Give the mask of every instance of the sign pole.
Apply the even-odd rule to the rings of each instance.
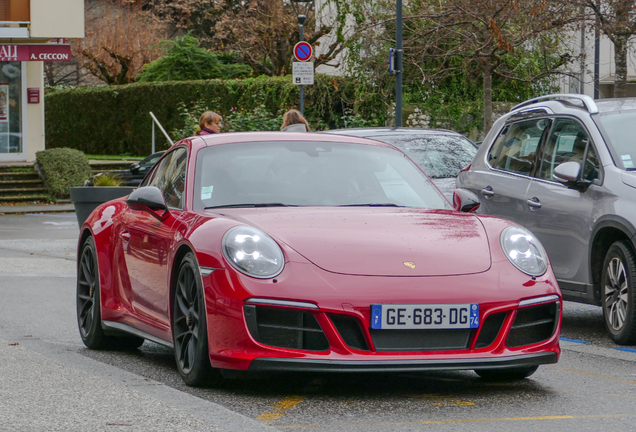
[[[300,84],[300,111],[303,116],[304,116],[304,86]],[[302,42],[304,39],[304,26],[302,22],[300,25],[300,41]]]

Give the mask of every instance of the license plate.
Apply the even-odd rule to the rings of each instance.
[[[479,304],[427,304],[423,305],[405,304],[379,304],[371,305],[371,328],[386,330],[411,329],[463,329],[479,327]]]

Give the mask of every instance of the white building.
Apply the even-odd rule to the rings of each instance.
[[[599,32],[599,38],[595,38],[594,31],[574,32],[570,45],[574,55],[583,54],[584,63],[574,65],[572,69],[573,76],[564,78],[561,82],[562,91],[566,93],[580,93],[588,95],[594,98],[610,98],[614,96],[615,63],[614,58],[615,52],[614,45],[606,36]],[[628,69],[626,90],[629,97],[636,97],[636,38],[632,38],[629,42],[627,63]]]
[[[84,0],[0,0],[0,163],[10,161],[34,161],[36,152],[45,149],[44,90],[43,62],[48,60],[61,61],[71,61],[70,46],[63,43],[58,43],[60,38],[84,38]]]

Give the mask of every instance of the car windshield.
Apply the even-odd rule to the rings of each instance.
[[[390,148],[368,145],[331,142],[299,141],[258,142],[216,145],[201,149],[197,155],[194,197],[194,208],[288,206],[397,206],[439,209],[449,209],[449,204],[427,178],[402,154]]]
[[[597,117],[600,123],[604,138],[613,149],[614,156],[618,158],[615,162],[618,167],[629,170],[636,169],[636,144],[634,140],[634,125],[636,122],[636,111],[620,111],[601,114]]]
[[[374,138],[394,145],[403,151],[412,159],[432,178],[453,178],[457,176],[460,170],[471,163],[477,151],[477,147],[470,141],[461,137],[445,135],[430,135],[388,135],[373,137]]]

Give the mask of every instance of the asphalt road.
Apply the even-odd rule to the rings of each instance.
[[[621,429],[630,431],[636,419],[636,347],[618,347],[606,336],[600,308],[566,302],[564,308],[561,361],[556,365],[542,367],[531,378],[515,383],[486,383],[471,372],[457,372],[343,375],[315,374],[284,374],[261,377],[239,375],[211,389],[192,389],[182,384],[170,349],[148,342],[134,352],[89,351],[81,344],[75,319],[75,251],[78,228],[73,214],[0,216],[0,431],[9,430],[228,430],[247,431],[273,428],[318,431],[447,431],[521,431],[555,429],[574,431]]]

